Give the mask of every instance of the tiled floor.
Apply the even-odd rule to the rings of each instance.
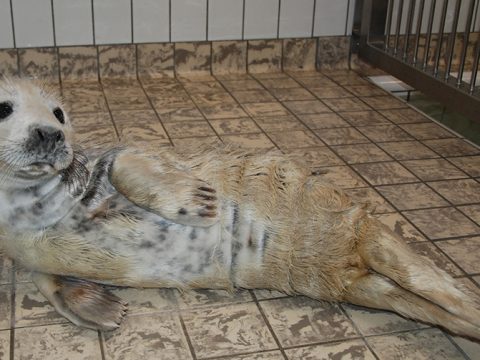
[[[185,146],[194,150],[201,145],[213,145],[224,142],[255,149],[277,148],[308,160],[316,173],[344,188],[354,198],[374,204],[379,218],[402,236],[412,249],[433,259],[438,265],[470,286],[480,284],[480,150],[369,83],[354,72],[338,71],[324,73],[312,72],[209,76],[148,80],[111,80],[100,83],[62,83],[62,89],[81,143],[85,146],[98,148],[116,142],[118,137],[127,142],[147,144],[152,147],[169,146]],[[78,329],[56,314],[34,287],[24,271],[15,269],[9,260],[0,258],[0,359],[272,359],[479,359],[480,345],[389,313],[374,311],[344,304],[326,304],[303,297],[294,298],[266,290],[240,291],[233,295],[220,291],[203,291],[183,293],[168,289],[150,290],[119,289],[118,294],[130,302],[130,312],[119,330],[107,333]]]

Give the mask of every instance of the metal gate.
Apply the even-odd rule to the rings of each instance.
[[[477,20],[480,0],[357,0],[355,14],[353,37],[360,57],[369,63],[389,73],[417,89],[435,98],[454,110],[462,113],[474,121],[480,122],[480,89],[477,85],[477,78],[480,54],[480,19]]]

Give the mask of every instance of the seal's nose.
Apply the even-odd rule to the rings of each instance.
[[[64,133],[60,130],[53,127],[38,127],[33,129],[32,128],[31,138],[32,144],[36,147],[41,146],[48,150],[52,150],[64,143],[65,139]]]

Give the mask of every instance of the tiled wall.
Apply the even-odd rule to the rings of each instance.
[[[259,39],[347,35],[351,32],[354,4],[355,0],[0,0],[0,48],[14,48],[106,44],[125,44],[132,43]]]

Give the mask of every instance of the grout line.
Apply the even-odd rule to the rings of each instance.
[[[345,24],[345,31],[344,36],[347,36],[348,30],[349,20],[349,16],[351,5],[350,6],[351,0],[348,0],[347,3],[346,15]]]
[[[105,102],[108,112],[110,116],[110,119],[115,131],[117,138],[117,143],[120,138],[120,134],[117,127],[113,117],[109,103],[109,101],[106,95],[103,83],[101,80],[99,83]]]
[[[268,320],[268,319],[263,309],[259,303],[256,296],[254,292],[251,292],[251,295],[257,308],[259,311],[263,319],[273,338],[277,346],[285,360],[289,359],[288,358],[275,332],[274,331],[272,326]]]
[[[315,17],[317,2],[317,0],[314,0],[313,4],[312,17],[311,35],[312,39],[314,36],[315,21]]]
[[[182,314],[180,311],[177,313],[179,318],[184,335],[187,342],[187,344],[193,359],[195,360],[197,359],[192,342],[189,335],[184,321],[182,315]]]
[[[14,360],[15,335],[16,305],[16,274],[17,264],[13,260],[12,264],[11,285],[11,305],[10,313],[11,317],[10,322],[10,359]]]
[[[209,9],[209,0],[206,0],[206,41],[209,41]]]
[[[102,331],[97,330],[97,334],[99,343],[100,351],[102,360],[104,360],[106,359],[104,345],[104,336]]]
[[[17,48],[16,43],[15,25],[14,22],[13,7],[13,3],[12,5],[13,0],[10,0],[10,12],[11,22],[12,32],[13,44],[14,48]]]
[[[131,29],[131,43],[134,43],[134,13],[133,0],[130,0],[130,9],[131,15],[130,13]]]
[[[245,18],[246,4],[246,0],[243,0],[242,17],[242,31],[241,40],[244,41],[245,39]],[[247,46],[248,48],[248,43]]]
[[[281,11],[281,0],[278,0],[278,10],[277,27],[277,34],[276,38],[279,39],[280,37],[280,27]]]
[[[92,25],[92,31],[93,41],[93,45],[97,45],[96,42],[95,20],[94,3],[95,0],[91,0],[91,7]],[[97,48],[98,50],[98,47]]]
[[[169,19],[169,41],[171,44],[172,40],[172,0],[169,0],[169,4],[168,2],[169,8],[169,13],[168,11]]]
[[[52,28],[53,33],[53,37],[54,47],[57,47],[56,38],[55,18],[55,16],[53,0],[50,1],[51,10]]]

